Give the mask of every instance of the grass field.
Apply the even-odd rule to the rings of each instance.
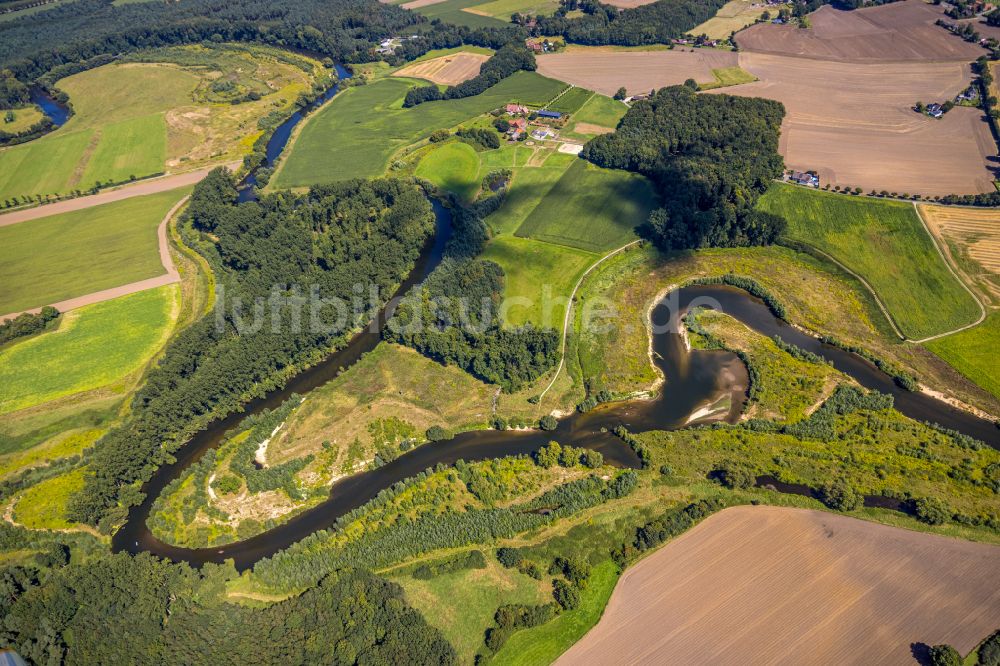
[[[235,159],[248,152],[260,131],[256,121],[268,113],[291,109],[299,93],[311,86],[313,76],[298,66],[277,60],[269,47],[216,45],[211,48],[189,45],[132,54],[128,57],[176,63],[130,62],[107,65],[75,74],[57,82],[57,86],[68,94],[75,113],[64,126],[36,140],[0,150],[0,200],[66,193],[104,184],[149,176],[174,168],[189,167]],[[238,99],[224,99],[210,92],[213,80],[232,81],[240,92],[256,91],[262,97],[255,101],[235,103]]]
[[[921,338],[950,330],[974,321],[979,313],[976,303],[946,267],[912,205],[904,203],[820,192],[788,185],[774,185],[760,200],[761,209],[786,217],[788,221],[787,235],[790,239],[807,243],[829,254],[867,280],[875,290],[905,335],[912,338]]]
[[[403,96],[414,83],[393,79],[383,79],[365,86],[348,88],[307,121],[272,180],[272,187],[303,187],[322,182],[359,177],[371,177],[382,173],[393,152],[439,129],[451,127],[508,102],[518,102],[539,106],[550,100],[565,88],[565,84],[527,72],[518,72],[479,95],[462,99],[425,103],[409,109],[402,109]]]
[[[0,131],[12,134],[15,134],[26,130],[42,120],[44,115],[38,106],[30,106],[11,110],[14,116],[13,120],[8,122],[6,119],[7,110],[0,111],[0,115],[3,119],[0,123]]]
[[[64,396],[109,385],[137,370],[162,346],[177,313],[178,286],[169,285],[84,307],[66,314],[57,330],[19,343],[0,351],[0,415],[35,405]]]
[[[606,251],[618,247],[636,238],[634,228],[645,223],[655,204],[655,196],[648,179],[623,171],[600,169],[578,159],[574,161],[554,186],[544,194],[514,234],[520,237],[528,237],[596,252]]]
[[[755,6],[751,0],[731,0],[718,11],[714,17],[692,29],[690,33],[694,35],[706,35],[711,39],[728,39],[733,32],[737,32],[754,23],[767,10],[772,17],[777,15],[781,6],[766,8],[759,5]]]
[[[443,190],[454,193],[466,201],[470,201],[480,189],[480,181],[478,177],[480,163],[479,156],[469,144],[456,141],[435,148],[422,158],[416,169],[416,176],[430,181]]]
[[[499,605],[515,603],[534,605],[550,601],[548,591],[541,589],[542,584],[517,571],[503,568],[491,554],[486,553],[487,567],[483,569],[472,569],[439,575],[427,580],[416,579],[407,575],[392,578],[404,587],[407,601],[421,612],[430,624],[440,629],[458,653],[460,663],[473,663],[475,654],[482,647],[485,630],[494,624],[494,616]]]
[[[447,23],[475,28],[486,27],[500,27],[508,25],[507,21],[487,15],[463,11],[466,8],[472,8],[482,4],[481,0],[443,0],[445,1],[417,8],[413,10],[431,20],[438,19]],[[498,0],[498,5],[512,1],[510,0]]]
[[[996,397],[1000,399],[1000,375],[997,371],[997,350],[1000,350],[1000,313],[993,312],[981,324],[965,331],[928,342],[924,345],[976,384]]]
[[[707,90],[755,82],[758,78],[738,66],[711,69],[715,81],[705,83],[699,82],[699,90]]]
[[[47,464],[52,461],[81,453],[85,449],[94,444],[105,430],[91,428],[66,433],[62,433],[37,446],[32,447],[26,450],[15,450],[7,451],[4,446],[0,446],[0,479],[21,470]]]
[[[593,253],[578,249],[535,240],[505,236],[499,236],[490,241],[482,257],[497,262],[504,270],[506,278],[505,299],[509,307],[505,320],[508,325],[519,325],[528,322],[561,330],[569,295],[579,277],[598,257]]]
[[[496,655],[486,663],[509,666],[549,664],[581,638],[598,622],[616,585],[619,576],[616,565],[609,559],[593,567],[586,589],[581,592],[580,606],[575,610],[561,613],[557,618],[541,626],[516,632]]]
[[[591,98],[597,94],[587,89],[576,87],[572,87],[565,92],[550,104],[546,108],[565,114],[574,114],[582,108]]]
[[[181,189],[130,199],[0,227],[0,313],[16,312],[161,275],[165,272],[159,256],[156,228],[173,205],[189,192],[190,188]]]
[[[84,468],[79,468],[67,473],[46,480],[27,489],[17,501],[14,507],[14,520],[31,529],[65,529],[74,526],[64,517],[68,499],[84,487]]]
[[[552,15],[559,6],[559,2],[555,0],[492,0],[492,1],[474,5],[469,8],[473,13],[493,17],[508,22],[514,13],[526,14],[531,16],[544,15]]]

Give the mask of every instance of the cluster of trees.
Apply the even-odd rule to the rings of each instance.
[[[537,17],[532,33],[539,36],[560,36],[570,42],[592,45],[619,45],[632,46],[669,43],[671,39],[679,37],[715,15],[724,4],[724,0],[662,0],[643,6],[624,10],[592,0],[565,0],[553,17]],[[571,18],[566,14],[573,9],[584,12],[582,16]]]
[[[22,81],[38,76],[58,65],[89,60],[93,57],[177,44],[211,41],[255,42],[308,51],[342,62],[359,62],[373,59],[372,45],[387,34],[397,34],[418,23],[427,23],[425,18],[391,5],[380,5],[372,0],[308,0],[277,4],[263,0],[194,0],[180,4],[148,3],[111,4],[103,0],[80,0],[32,15],[28,20],[5,21],[0,27],[0,64],[11,69]]]
[[[315,459],[311,454],[279,464],[258,468],[254,463],[256,452],[261,443],[270,438],[278,426],[284,422],[291,413],[302,401],[298,396],[294,395],[275,410],[267,410],[248,419],[248,423],[251,427],[250,435],[239,445],[230,462],[229,467],[232,472],[245,480],[248,492],[254,494],[274,490],[283,490],[291,499],[304,499],[295,479],[295,475]]]
[[[456,654],[439,631],[427,625],[421,614],[407,605],[401,587],[363,571],[343,569],[300,595],[260,608],[212,601],[216,593],[200,594],[198,590],[219,589],[231,571],[209,565],[201,574],[184,565],[176,565],[144,555],[133,557],[122,554],[50,569],[43,573],[28,567],[6,567],[0,571],[0,614],[5,620],[0,630],[0,647],[16,649],[29,663],[153,664],[282,663],[456,663]]]
[[[302,196],[279,191],[256,202],[236,203],[236,186],[229,171],[218,169],[195,187],[185,228],[188,241],[206,256],[213,268],[221,291],[214,312],[178,334],[133,400],[130,417],[98,442],[84,489],[71,501],[70,512],[74,520],[110,527],[124,518],[128,507],[142,500],[138,487],[197,428],[236,409],[247,400],[281,385],[296,368],[318,361],[333,346],[343,341],[351,328],[371,319],[412,267],[435,224],[430,204],[416,186],[396,180],[352,181],[314,188]],[[350,304],[353,311],[345,318],[335,302]],[[376,294],[371,298],[357,299],[359,285],[363,294]]]
[[[534,605],[518,604],[506,604],[499,607],[494,617],[495,625],[488,628],[485,633],[485,647],[492,652],[496,652],[503,646],[513,633],[519,630],[539,626],[555,618],[559,611],[559,606],[555,603]]]
[[[597,165],[642,173],[656,182],[662,206],[651,214],[647,230],[660,247],[670,249],[768,244],[774,242],[785,228],[785,219],[756,209],[754,205],[773,180],[783,173],[783,161],[778,151],[779,129],[785,111],[781,103],[770,100],[719,95],[698,95],[685,85],[661,89],[650,100],[638,102],[627,112],[614,133],[599,136],[586,145],[581,155]]]
[[[678,535],[691,528],[694,524],[713,513],[725,508],[725,502],[717,498],[696,501],[681,509],[671,509],[658,518],[637,529],[633,538],[612,551],[612,557],[621,569],[637,559],[643,552],[654,549],[669,539]]]
[[[505,539],[610,500],[626,496],[633,491],[638,482],[636,472],[628,470],[607,481],[593,475],[565,483],[545,492],[531,501],[501,508],[449,510],[439,514],[408,518],[385,528],[366,533],[357,539],[340,546],[329,546],[330,534],[323,529],[287,549],[257,563],[253,570],[262,582],[278,590],[300,589],[311,585],[333,571],[348,566],[376,569],[437,549],[454,548]],[[398,484],[397,494],[413,484]],[[545,514],[539,510],[555,508]]]
[[[44,330],[49,323],[57,318],[60,314],[58,310],[50,306],[44,306],[38,314],[28,313],[23,313],[11,319],[3,320],[0,324],[0,346],[17,338],[33,335]]]
[[[428,580],[437,576],[470,569],[485,569],[487,565],[485,556],[481,550],[473,550],[469,552],[441,561],[417,565],[413,570],[411,575],[416,579]]]
[[[0,71],[0,109],[11,109],[25,106],[30,100],[29,87],[17,79],[12,71],[8,69],[4,69]]]
[[[412,107],[425,102],[446,99],[458,99],[478,95],[518,71],[533,71],[537,68],[534,56],[522,43],[510,43],[497,50],[482,66],[478,75],[466,81],[450,87],[444,93],[435,85],[423,86],[412,88],[407,92],[404,101],[404,107]]]
[[[535,459],[539,466],[549,468],[557,466],[568,467],[574,467],[578,465],[594,469],[603,465],[604,459],[600,452],[588,449],[575,447],[568,445],[561,445],[557,442],[551,441],[536,452]]]
[[[516,328],[504,327],[499,314],[499,307],[504,291],[504,275],[501,267],[493,261],[449,258],[444,260],[427,280],[402,301],[384,331],[385,338],[411,347],[439,362],[458,366],[483,381],[499,385],[508,391],[513,391],[532,381],[558,362],[559,338],[554,329],[539,329],[529,324]]]
[[[456,136],[469,142],[475,146],[485,150],[496,149],[500,147],[500,137],[496,132],[481,128],[461,128],[456,131]]]
[[[821,407],[807,418],[782,427],[784,432],[800,439],[824,441],[833,439],[836,435],[835,423],[836,417],[860,411],[880,411],[891,409],[893,405],[893,396],[873,391],[867,392],[859,387],[840,385]]]

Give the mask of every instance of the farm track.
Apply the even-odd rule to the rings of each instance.
[[[159,276],[95,292],[63,301],[47,304],[63,312],[146,290],[180,282],[181,278],[171,256],[167,228],[169,222],[180,208],[189,200],[191,196],[185,196],[168,211],[157,227],[158,248],[161,262],[166,272]],[[15,317],[23,312],[14,312],[0,316],[1,320]],[[24,311],[37,313],[43,306]],[[90,207],[85,205],[79,209]],[[30,211],[40,210],[37,208]]]

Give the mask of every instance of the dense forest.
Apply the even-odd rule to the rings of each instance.
[[[405,96],[404,107],[411,107],[424,102],[445,99],[458,99],[478,95],[518,71],[534,71],[537,65],[533,53],[521,44],[508,44],[497,50],[482,66],[478,75],[457,85],[452,86],[442,93],[436,85],[423,86],[410,89]]]
[[[342,569],[302,594],[258,609],[218,601],[215,596],[227,573],[224,568],[210,565],[201,573],[145,555],[135,557],[119,554],[81,564],[65,564],[41,571],[31,566],[10,566],[0,569],[0,647],[11,647],[33,664],[224,664],[412,663],[455,664],[455,653],[439,631],[428,626],[421,615],[406,604],[400,587],[364,571]]]
[[[667,43],[673,38],[679,37],[710,18],[725,4],[725,0],[660,0],[651,4],[622,10],[616,7],[591,0],[572,3],[571,7],[583,11],[585,15],[572,18],[567,17],[565,9],[552,17],[539,17],[532,33],[541,36],[561,36],[571,42],[590,45],[619,45],[632,46],[648,44]]]
[[[763,99],[711,94],[699,96],[688,86],[675,86],[659,90],[651,99],[634,104],[623,118],[615,132],[595,138],[585,146],[581,156],[601,166],[643,173],[656,183],[664,206],[651,214],[648,225],[652,238],[665,249],[766,244],[774,242],[783,230],[786,222],[780,217],[754,210],[757,199],[783,171],[783,161],[778,151],[778,138],[784,111],[782,103]]]
[[[132,402],[132,416],[97,443],[85,489],[76,496],[69,510],[76,521],[101,524],[106,530],[124,518],[127,507],[142,500],[138,487],[193,430],[214,418],[234,410],[244,401],[284,382],[284,377],[296,367],[319,360],[327,349],[345,338],[351,329],[368,321],[410,271],[435,224],[430,204],[415,185],[396,180],[352,181],[316,187],[302,196],[279,191],[256,202],[236,203],[236,186],[229,171],[218,169],[195,187],[188,213],[188,241],[209,259],[219,284],[215,311],[177,336]],[[340,303],[351,304],[347,313]]]

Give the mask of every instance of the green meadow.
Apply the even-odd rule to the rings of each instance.
[[[655,196],[651,185],[647,179],[624,171],[601,169],[578,158],[537,203],[517,230],[514,235],[542,240],[595,252],[606,251],[620,246],[636,238],[634,229],[645,222],[655,206]]]
[[[566,88],[566,84],[528,72],[518,72],[479,95],[462,99],[430,102],[406,109],[402,107],[403,98],[414,81],[386,78],[367,85],[349,88],[337,96],[307,121],[271,180],[274,188],[305,187],[319,183],[359,177],[373,177],[382,173],[394,152],[427,136],[436,129],[452,127],[508,102],[543,105]]]
[[[108,65],[76,74],[59,81],[56,85],[70,96],[75,113],[64,126],[34,141],[0,150],[0,200],[86,190],[99,183],[120,182],[164,172],[167,149],[167,130],[164,115],[166,110],[192,103],[191,94],[200,81],[197,75],[176,67],[145,65]]]
[[[489,12],[483,14],[461,11],[466,8],[473,8],[478,11],[482,11],[479,7],[484,4],[481,0],[446,0],[440,2],[415,9],[415,11],[431,20],[438,19],[443,22],[475,28],[503,27],[508,25],[509,15],[503,20],[493,17]],[[503,2],[510,2],[510,0],[499,0]]]
[[[123,200],[85,209],[0,227],[0,314],[20,311],[161,275],[165,272],[159,256],[156,228],[173,205],[190,191],[190,187]]]
[[[428,180],[441,189],[454,193],[464,200],[469,201],[475,196],[480,187],[479,173],[480,159],[475,150],[467,143],[456,141],[434,148],[420,160],[415,173],[417,177]]]
[[[948,331],[974,321],[979,313],[975,302],[948,269],[911,204],[822,192],[790,185],[776,184],[759,200],[762,209],[785,217],[788,222],[787,237],[817,248],[833,257],[868,281],[905,335],[917,339]]]
[[[997,371],[998,366],[997,353],[1000,348],[1000,314],[993,312],[979,325],[961,332],[925,343],[926,347],[943,359],[976,384],[996,397],[1000,399],[1000,375]]]
[[[177,313],[178,285],[168,285],[76,309],[63,315],[58,329],[7,347],[0,351],[0,415],[36,405],[69,395],[109,385],[140,369],[164,343]]]
[[[574,114],[578,111],[589,101],[591,97],[597,94],[592,91],[578,87],[572,87],[551,103],[548,107],[551,110],[567,114]]]

